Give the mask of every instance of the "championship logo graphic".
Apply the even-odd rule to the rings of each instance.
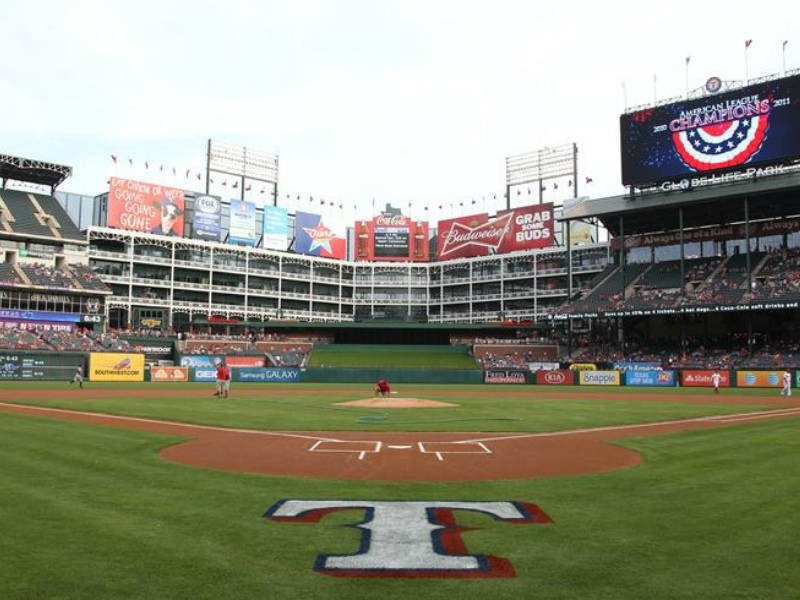
[[[738,102],[732,101],[686,112],[669,123],[675,147],[685,164],[696,171],[705,171],[738,166],[747,162],[758,152],[762,145],[767,131],[770,108],[770,101],[757,99],[746,102]]]
[[[295,217],[295,235],[294,250],[302,254],[332,258],[343,260],[346,256],[346,240],[324,223],[321,215],[297,211]]]
[[[367,578],[501,578],[517,577],[514,568],[509,560],[497,556],[469,554],[460,534],[470,530],[457,526],[453,511],[468,511],[486,514],[499,521],[514,524],[547,524],[553,521],[536,505],[518,502],[389,501],[298,500],[281,500],[270,508],[264,516],[274,521],[296,523],[316,523],[329,513],[346,510],[361,510],[365,518],[358,524],[345,526],[357,528],[361,533],[360,547],[351,555],[318,555],[313,569],[329,576]]]
[[[331,242],[337,237],[334,233],[320,221],[316,227],[310,228],[302,228],[308,234],[311,239],[311,243],[309,249],[309,253],[319,248],[323,249],[329,253],[332,253]]]

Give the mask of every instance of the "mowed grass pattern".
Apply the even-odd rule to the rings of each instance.
[[[367,599],[448,598],[465,595],[475,598],[568,598],[615,599],[636,598],[770,599],[797,598],[800,587],[797,546],[800,523],[800,419],[788,419],[623,441],[644,455],[646,464],[632,469],[587,476],[477,484],[399,484],[260,477],[185,467],[159,459],[156,451],[179,438],[4,413],[0,412],[0,597],[11,600],[41,598],[241,599],[246,598]],[[284,498],[517,500],[535,502],[555,520],[552,525],[511,525],[470,513],[456,513],[459,524],[472,529],[462,536],[470,552],[509,557],[517,571],[517,578],[485,580],[383,580],[330,578],[311,570],[317,554],[355,553],[360,535],[350,525],[363,520],[363,510],[331,514],[315,525],[264,521],[262,514],[272,503]]]

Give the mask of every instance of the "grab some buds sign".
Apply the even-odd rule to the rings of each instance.
[[[553,205],[550,203],[518,208],[506,211],[499,211],[496,217],[490,220],[487,213],[439,221],[438,254],[440,260],[497,254],[548,247],[554,243],[553,220]]]

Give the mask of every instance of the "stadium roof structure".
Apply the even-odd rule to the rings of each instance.
[[[744,199],[748,200],[748,218],[752,221],[800,214],[800,171],[786,174],[760,177],[728,184],[708,185],[703,187],[629,195],[621,195],[582,202],[564,213],[558,220],[564,221],[598,219],[613,237],[620,234],[620,217],[623,217],[624,234],[651,233],[678,229],[680,225],[679,207],[683,209],[683,228],[698,227],[745,221]]]
[[[4,183],[9,180],[24,182],[47,186],[53,191],[72,174],[72,167],[31,159],[0,154],[0,178]]]
[[[332,322],[282,321],[276,320],[253,322],[255,321],[244,321],[233,323],[223,323],[212,321],[201,320],[193,321],[191,325],[235,325],[267,328],[305,330],[336,329],[361,329],[404,330],[410,329],[423,330],[491,330],[495,331],[513,329],[536,330],[549,330],[551,325],[528,322],[510,322],[462,323],[433,323],[390,321]]]

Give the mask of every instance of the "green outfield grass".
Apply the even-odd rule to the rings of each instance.
[[[623,445],[640,451],[647,461],[640,467],[597,475],[532,480],[459,484],[362,483],[243,475],[186,467],[160,459],[156,451],[180,439],[154,434],[0,413],[0,599],[57,598],[239,599],[248,598],[335,599],[482,598],[630,598],[777,599],[797,597],[800,583],[797,548],[800,525],[800,418],[626,440]],[[277,523],[261,518],[267,507],[284,498],[518,500],[536,503],[555,520],[551,525],[510,525],[469,513],[458,513],[460,525],[480,528],[463,534],[468,550],[511,558],[519,576],[514,579],[470,580],[380,580],[331,578],[311,571],[318,553],[353,553],[358,545],[357,531],[343,526],[362,520],[361,510],[331,514],[316,524]],[[194,421],[225,420],[200,400],[181,400],[198,411],[168,409]],[[584,404],[565,401],[558,403],[565,414],[586,409]],[[44,389],[47,404],[57,402],[54,391]],[[133,396],[118,405],[132,407],[138,402]],[[616,402],[614,410],[637,403]],[[232,402],[224,410],[239,411]]]
[[[361,384],[233,384],[232,401],[221,401],[213,397],[214,384],[134,384],[88,383],[86,391],[113,390],[114,397],[63,397],[57,392],[69,388],[64,383],[31,383],[20,389],[42,391],[37,397],[13,402],[53,407],[203,424],[271,430],[470,431],[523,431],[536,432],[670,420],[762,410],[758,405],[726,404],[708,390],[615,388],[612,393],[629,395],[633,399],[638,394],[664,394],[665,401],[654,402],[598,399],[603,389],[582,387],[556,388],[523,386],[402,384],[395,387],[401,396],[444,401],[459,404],[458,408],[383,410],[378,408],[338,408],[337,403],[368,398],[373,394],[372,386]],[[709,404],[670,402],[665,398],[706,394]],[[743,390],[725,390],[728,396],[757,396],[761,391]],[[0,402],[3,390],[12,384],[0,384]],[[559,395],[559,391],[575,396],[567,398]],[[362,423],[364,416],[373,422]],[[521,395],[507,395],[507,390]]]
[[[309,367],[331,367],[384,368],[473,369],[477,368],[475,360],[467,352],[467,347],[433,346],[429,347],[419,346],[408,347],[393,345],[368,347],[361,345],[323,345],[316,346],[309,360]]]

